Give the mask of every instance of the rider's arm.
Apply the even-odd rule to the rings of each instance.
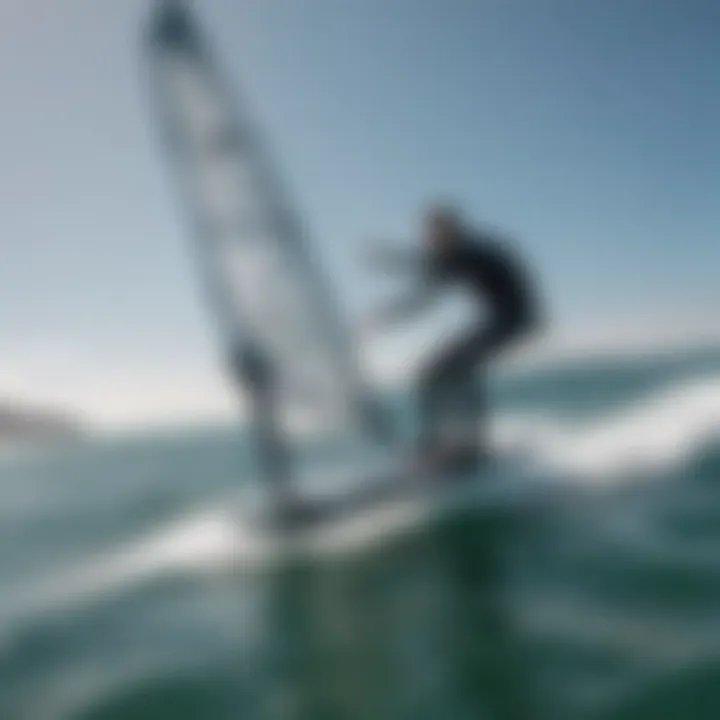
[[[368,262],[376,269],[393,272],[420,272],[425,262],[424,257],[419,253],[410,248],[405,248],[397,246],[388,246],[383,244],[374,246],[369,249],[367,256]]]
[[[417,279],[413,288],[404,295],[397,298],[382,308],[373,318],[373,327],[385,326],[406,320],[424,310],[437,296],[440,283],[437,277],[425,267],[423,272]]]
[[[403,321],[418,313],[426,308],[436,293],[428,288],[419,288],[410,294],[401,297],[386,306],[375,316],[377,321],[384,326]]]

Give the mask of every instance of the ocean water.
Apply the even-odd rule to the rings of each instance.
[[[89,442],[77,447],[0,458],[0,719],[5,720],[220,720],[241,718],[402,720],[486,718],[708,720],[720,717],[720,351],[705,351],[657,357],[586,360],[502,379],[493,387],[495,444],[506,451],[519,447],[531,477],[562,483],[562,502],[488,510],[480,506],[344,551],[310,554],[276,563],[249,551],[233,518],[239,490],[253,482],[247,447],[239,430],[220,429]]]

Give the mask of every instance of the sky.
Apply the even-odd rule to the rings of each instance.
[[[525,250],[540,280],[554,335],[570,346],[720,337],[720,286],[715,275],[720,264],[720,83],[720,7],[712,0],[361,0],[198,0],[195,4],[220,61],[262,127],[350,317],[356,319],[377,299],[378,282],[362,264],[363,249],[377,237],[413,241],[419,207],[434,197],[451,198],[472,218],[504,229]],[[72,405],[105,424],[223,415],[234,405],[222,375],[212,324],[203,304],[189,250],[189,236],[153,122],[142,52],[142,28],[152,4],[149,0],[4,0],[0,5],[0,319],[0,397]],[[377,351],[388,360],[402,352],[397,342]]]

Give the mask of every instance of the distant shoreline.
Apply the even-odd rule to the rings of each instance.
[[[86,433],[79,419],[69,412],[52,408],[26,405],[22,403],[11,401],[0,401],[0,443],[25,444],[42,444],[66,441],[78,440],[85,437]]]

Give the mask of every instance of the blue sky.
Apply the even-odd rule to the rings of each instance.
[[[610,0],[603,2],[556,0],[204,0],[196,3],[221,59],[261,122],[351,313],[371,305],[377,287],[360,262],[362,245],[375,236],[411,238],[418,206],[436,195],[458,199],[471,217],[500,226],[518,238],[538,269],[556,326],[570,335],[680,326],[702,333],[718,330],[720,246],[720,84],[720,8],[711,0]],[[102,399],[104,387],[143,397],[175,368],[177,392],[204,394],[215,366],[213,339],[187,250],[187,235],[150,116],[142,63],[140,32],[150,4],[145,0],[100,3],[86,0],[4,0],[0,6],[0,198],[0,312],[2,319],[0,391],[43,394],[58,384]]]

